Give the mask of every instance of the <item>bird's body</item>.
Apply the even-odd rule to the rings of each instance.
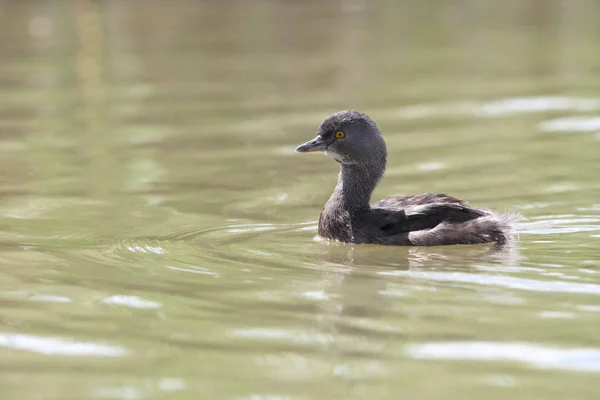
[[[511,238],[511,216],[500,215],[488,210],[472,208],[460,199],[443,194],[426,194],[390,197],[370,204],[371,194],[385,171],[387,152],[383,137],[372,120],[364,114],[351,110],[335,113],[328,117],[319,128],[317,138],[298,147],[298,152],[323,151],[333,156],[340,165],[340,172],[334,192],[324,206],[320,215],[318,230],[320,236],[344,242],[357,243],[371,243],[387,245],[418,245],[425,246],[458,244],[495,243],[503,246]]]

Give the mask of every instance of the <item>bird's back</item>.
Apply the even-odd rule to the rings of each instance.
[[[397,196],[389,197],[376,202],[371,205],[372,208],[394,210],[394,209],[399,210],[408,208],[412,206],[424,205],[437,203],[452,204],[466,204],[464,200],[445,194],[426,193],[424,194]]]

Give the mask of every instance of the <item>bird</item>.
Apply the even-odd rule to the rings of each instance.
[[[429,246],[492,243],[500,247],[507,245],[512,239],[514,228],[513,223],[518,217],[510,213],[500,214],[487,209],[473,208],[459,198],[445,194],[429,193],[388,197],[371,204],[371,195],[385,173],[387,161],[387,148],[382,134],[375,123],[367,114],[354,110],[344,110],[329,115],[318,128],[316,137],[298,146],[295,151],[302,153],[313,152],[323,152],[334,159],[340,166],[337,183],[333,192],[321,211],[318,223],[318,235],[323,238],[349,243],[409,246]]]

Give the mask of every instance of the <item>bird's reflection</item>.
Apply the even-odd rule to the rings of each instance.
[[[467,245],[428,247],[383,246],[375,245],[353,245],[335,242],[322,242],[314,258],[318,261],[342,265],[347,267],[376,269],[389,268],[404,270],[415,268],[450,268],[454,269],[461,268],[469,268],[469,266],[485,264],[495,264],[503,266],[516,266],[520,261],[519,250],[516,245],[506,246],[501,248],[491,245]]]
[[[325,242],[319,244],[314,263],[322,267],[321,288],[324,294],[317,313],[317,329],[339,339],[349,335],[355,338],[360,337],[365,346],[355,347],[342,346],[339,340],[334,340],[326,350],[337,359],[343,356],[358,355],[374,358],[386,357],[380,350],[386,342],[411,339],[411,329],[406,329],[392,321],[410,321],[414,319],[414,309],[401,306],[409,302],[414,303],[412,285],[406,278],[391,277],[387,272],[394,271],[403,271],[444,270],[477,272],[477,266],[485,265],[514,266],[519,260],[517,247],[499,248],[491,246],[404,247],[388,246],[353,245]],[[398,291],[399,295],[389,295],[391,288]],[[418,315],[421,320],[430,318],[426,315]],[[430,285],[431,291],[436,291],[436,285]],[[426,282],[421,289],[425,290],[429,287]]]

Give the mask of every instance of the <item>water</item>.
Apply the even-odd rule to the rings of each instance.
[[[600,8],[595,1],[428,2],[360,1],[300,2],[84,1],[6,1],[0,2],[0,375],[1,399],[212,399],[293,400],[339,398],[498,399],[597,399],[600,367],[600,65]],[[319,123],[330,112],[351,107],[370,113],[384,131],[390,155],[388,173],[373,198],[402,193],[446,192],[501,211],[514,209],[524,215],[517,248],[498,253],[485,246],[402,248],[341,245],[316,241],[316,219],[336,180],[336,164],[322,155],[293,153],[295,146],[313,137]]]

